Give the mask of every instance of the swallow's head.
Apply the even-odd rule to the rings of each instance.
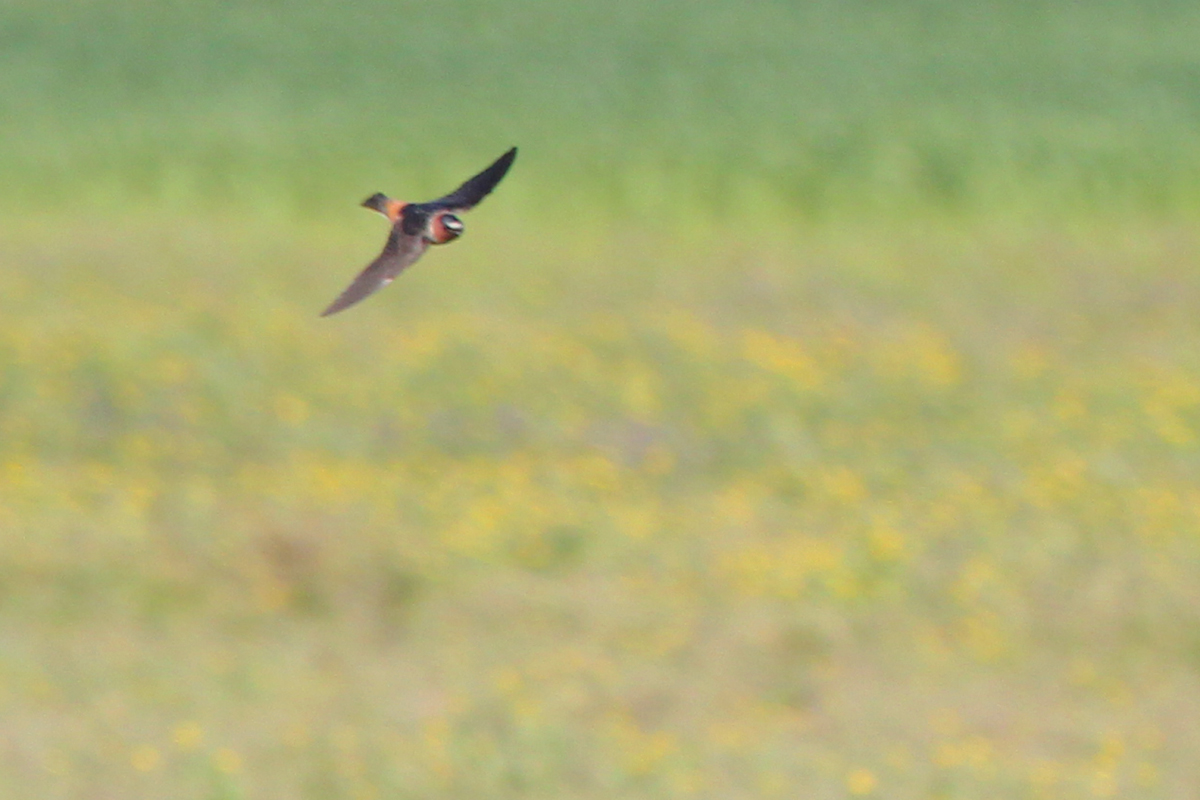
[[[464,225],[460,218],[453,214],[444,214],[441,218],[442,225],[445,230],[454,237],[460,236],[464,231]]]
[[[450,242],[462,235],[464,228],[462,221],[455,214],[444,212],[433,217],[431,221],[429,238],[433,244],[442,244]]]

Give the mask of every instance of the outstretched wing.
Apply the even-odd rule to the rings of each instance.
[[[428,247],[428,242],[422,237],[405,234],[398,223],[392,229],[384,249],[381,254],[358,275],[354,280],[320,316],[324,317],[336,313],[362,300],[390,283],[407,267],[416,261]]]
[[[487,168],[465,182],[454,191],[438,199],[421,205],[434,208],[462,211],[471,209],[485,198],[503,178],[511,166],[517,154],[517,148],[513,147]]]

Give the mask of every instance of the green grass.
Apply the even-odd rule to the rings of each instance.
[[[439,192],[513,143],[522,144],[521,181],[509,190],[528,208],[562,205],[604,214],[655,213],[772,219],[921,215],[1168,215],[1195,212],[1200,164],[1200,12],[1184,2],[827,2],[566,4],[527,0],[504,4],[395,2],[109,3],[7,3],[0,35],[0,164],[6,176],[0,198],[11,208],[55,210],[74,196],[116,205],[264,208],[321,215],[379,187],[420,196]]]
[[[506,3],[7,3],[0,10],[0,725],[0,797],[312,800],[352,798],[1188,798],[1194,788],[1200,615],[1200,241],[1190,228],[1196,197],[1197,11],[1184,3]],[[315,317],[380,246],[384,225],[355,204],[376,189],[418,198],[444,191],[515,142],[521,159],[454,248],[438,248],[388,290],[332,320]]]

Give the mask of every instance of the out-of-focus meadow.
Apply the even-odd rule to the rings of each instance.
[[[1200,9],[1184,2],[734,2],[204,2],[6,1],[0,13],[0,795],[30,798],[1186,798],[1200,781],[1200,276]],[[378,189],[416,200],[445,192],[514,143],[523,149],[514,169],[453,248],[438,248],[388,290],[330,320],[315,315],[379,249],[384,225],[355,204]]]

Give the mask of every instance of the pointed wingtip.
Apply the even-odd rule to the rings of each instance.
[[[510,168],[516,157],[518,149],[515,145],[502,154],[489,168],[489,170],[499,170],[502,176]]]
[[[325,318],[343,311],[358,302],[358,299],[345,303],[344,298],[340,297],[318,315],[321,318]]]
[[[337,313],[343,310],[351,304],[342,304],[343,298],[340,296],[320,313],[319,317],[324,318]]]
[[[486,172],[493,173],[495,182],[492,187],[500,182],[507,173],[514,163],[518,150],[517,146],[513,146],[500,157],[494,163]]]

